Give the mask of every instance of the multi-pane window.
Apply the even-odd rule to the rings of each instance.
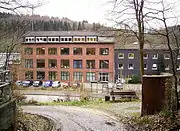
[[[36,48],[36,55],[45,55],[45,48],[43,47],[41,48]]]
[[[152,66],[152,70],[157,70],[157,64],[153,64]]]
[[[103,69],[108,69],[109,67],[109,60],[100,60],[100,62],[99,66],[101,66],[98,68]]]
[[[169,65],[165,65],[165,69],[166,71],[170,70],[170,69]]]
[[[152,59],[158,59],[158,54],[153,54]]]
[[[82,68],[82,60],[74,60],[73,63],[73,67],[76,68]]]
[[[147,70],[147,64],[144,64],[144,70]]]
[[[102,81],[109,81],[109,73],[99,73],[99,80]]]
[[[26,80],[31,79],[33,79],[33,71],[26,71],[25,74],[25,78]]]
[[[51,68],[57,68],[57,60],[55,59],[49,59],[48,62],[48,67]]]
[[[73,48],[73,54],[76,55],[82,55],[82,48]]]
[[[180,58],[180,53],[177,57],[178,61]]]
[[[73,75],[73,79],[79,81],[83,80],[82,79],[82,72],[74,72]]]
[[[61,80],[69,80],[70,74],[69,72],[62,71],[61,74]]]
[[[128,69],[130,70],[134,69],[134,65],[132,64],[128,64]]]
[[[57,48],[48,48],[48,54],[51,55],[57,55]]]
[[[55,71],[49,71],[49,80],[55,81],[56,79],[57,81],[57,72]]]
[[[94,48],[86,48],[86,55],[95,55],[96,50],[95,52],[96,49]]]
[[[109,55],[109,48],[100,48],[100,55]]]
[[[25,59],[25,68],[33,68],[33,59]]]
[[[37,80],[44,80],[45,78],[45,71],[37,71]]]
[[[180,70],[180,65],[177,65],[177,70]]]
[[[86,72],[86,80],[89,81],[95,81],[95,72]]]
[[[25,54],[28,55],[32,55],[33,53],[33,48],[25,48],[24,51]]]
[[[63,59],[61,61],[61,68],[70,68],[70,65],[69,60]]]
[[[36,66],[37,64],[37,68],[45,68],[45,60],[43,59],[37,59]]]
[[[89,69],[95,69],[95,60],[86,60],[86,68]]]
[[[124,53],[118,53],[118,58],[120,59],[124,59]]]
[[[148,59],[148,54],[146,53],[144,53],[143,57],[145,58],[143,59]]]
[[[128,53],[128,58],[130,59],[134,59],[134,53]]]
[[[170,54],[164,54],[164,59],[170,59]]]
[[[124,65],[122,64],[118,64],[118,69],[124,69]]]
[[[69,48],[61,48],[61,55],[69,55]]]

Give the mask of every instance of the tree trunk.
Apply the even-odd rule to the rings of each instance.
[[[174,89],[175,87],[175,91],[176,103],[176,107],[178,111],[179,109],[179,101],[177,87],[177,76],[175,74],[174,77],[175,81],[174,79],[174,87],[175,85]]]
[[[144,68],[144,53],[142,43],[140,43],[140,72],[141,84],[143,82]]]

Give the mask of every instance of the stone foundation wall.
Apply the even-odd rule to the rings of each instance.
[[[0,106],[0,131],[2,130],[6,130],[10,129],[15,120],[16,114],[15,116],[16,110],[16,101],[17,100],[13,99],[9,101],[8,102],[1,105]]]

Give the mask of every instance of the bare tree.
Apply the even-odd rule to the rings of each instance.
[[[5,63],[4,65],[4,69],[8,69],[8,65],[9,59],[11,55],[11,53],[15,51],[17,48],[20,42],[22,35],[27,31],[26,24],[25,25],[24,20],[21,19],[20,13],[22,10],[23,9],[31,9],[32,11],[33,12],[35,8],[37,8],[43,5],[43,2],[41,1],[37,1],[37,3],[33,4],[29,2],[31,1],[25,0],[1,0],[0,3],[0,10],[11,13],[16,14],[16,18],[15,21],[12,22],[10,26],[5,27],[1,28],[0,32],[1,44],[2,46],[6,46],[3,48],[6,55]],[[32,23],[32,29],[33,27],[33,21]],[[0,18],[1,20],[5,18]]]
[[[128,34],[127,36],[134,36],[137,40],[139,44],[140,56],[140,69],[141,79],[144,72],[144,62],[143,58],[144,52],[143,54],[144,45],[145,39],[144,41],[145,35],[145,27],[146,15],[145,8],[147,11],[147,7],[148,1],[146,0],[115,0],[110,2],[113,3],[113,9],[110,13],[110,15],[114,18],[110,19],[112,20],[117,24],[115,25],[121,28],[120,32]],[[123,27],[123,31],[122,29]]]
[[[177,61],[179,53],[180,45],[180,41],[179,36],[180,36],[179,32],[178,34],[179,30],[177,32],[177,29],[173,29],[176,27],[169,27],[168,24],[169,21],[173,21],[174,18],[177,21],[178,18],[173,15],[172,11],[171,4],[165,4],[165,2],[166,1],[162,0],[159,3],[161,8],[156,9],[152,9],[152,12],[149,12],[147,15],[148,18],[152,20],[150,21],[155,21],[156,23],[160,23],[161,25],[161,29],[153,28],[152,26],[151,31],[149,34],[163,37],[164,41],[163,39],[164,44],[166,44],[170,53],[170,58],[171,62],[172,72],[174,79],[174,91],[176,100],[176,106],[175,110],[178,110],[179,108],[178,92],[177,88],[178,84],[177,75]],[[168,13],[171,12],[171,14]]]

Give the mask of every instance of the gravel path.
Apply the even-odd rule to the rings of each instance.
[[[50,118],[55,121],[56,125],[56,129],[54,130],[63,131],[126,131],[125,126],[122,124],[118,122],[116,118],[104,112],[94,109],[90,109],[77,107],[57,106],[24,106],[23,109],[25,112],[42,115],[46,117]]]

